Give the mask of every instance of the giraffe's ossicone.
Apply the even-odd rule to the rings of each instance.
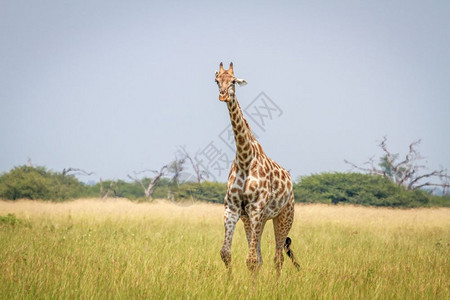
[[[242,85],[247,81],[235,77],[232,62],[228,70],[224,70],[222,62],[219,70],[215,75],[215,80],[219,88],[219,100],[226,102],[234,134],[236,149],[236,155],[229,174],[227,186],[227,192],[224,200],[225,208],[224,215],[225,237],[221,252],[221,256],[227,268],[231,269],[231,244],[236,223],[239,219],[243,221],[249,248],[247,263],[248,268],[252,271],[256,270],[262,263],[260,247],[261,237],[265,224],[268,220],[273,219],[276,246],[275,261],[275,267],[279,275],[284,261],[283,248],[296,267],[299,267],[290,248],[291,240],[288,236],[294,217],[294,197],[291,176],[287,171],[265,154],[261,146],[252,133],[249,124],[245,119],[235,94],[235,84]]]

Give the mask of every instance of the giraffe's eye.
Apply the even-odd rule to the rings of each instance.
[[[236,84],[236,80],[232,80],[232,82],[231,82],[233,85]]]

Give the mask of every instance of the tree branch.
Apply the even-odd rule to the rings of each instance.
[[[68,173],[73,172],[75,173],[71,174],[72,175],[84,175],[89,176],[94,174],[94,172],[88,172],[82,169],[69,167],[70,168],[65,169],[65,168],[63,169],[62,174],[64,176],[68,175]]]
[[[206,178],[209,178],[209,173],[204,170],[202,170],[200,169],[200,165],[196,162],[194,160],[188,152],[185,146],[177,146],[179,147],[179,151],[178,152],[183,155],[185,159],[187,159],[190,163],[196,175],[197,184],[198,183],[199,183]]]

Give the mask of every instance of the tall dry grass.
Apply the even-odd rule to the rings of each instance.
[[[404,210],[347,206],[301,205],[296,206],[296,219],[290,235],[293,240],[293,248],[302,266],[299,272],[286,260],[281,278],[276,281],[272,260],[274,253],[273,235],[271,221],[266,226],[262,243],[264,264],[256,278],[250,275],[244,265],[248,247],[241,223],[237,227],[232,248],[234,270],[232,279],[227,277],[219,253],[223,237],[222,205],[199,203],[187,206],[178,206],[169,202],[135,203],[122,199],[97,200],[83,199],[77,201],[58,203],[22,200],[16,202],[0,201],[0,217],[12,213],[20,220],[14,224],[4,221],[0,223],[0,297],[4,299],[43,298],[71,299],[154,298],[330,298],[449,299],[450,213],[449,208]]]

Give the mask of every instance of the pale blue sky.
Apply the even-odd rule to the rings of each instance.
[[[0,173],[25,163],[29,157],[34,163],[59,171],[70,166],[96,172],[90,179],[126,179],[126,174],[144,169],[156,169],[173,158],[177,145],[184,145],[192,152],[204,150],[211,142],[225,153],[231,153],[218,136],[230,123],[226,105],[218,101],[218,89],[214,82],[214,72],[222,60],[226,65],[233,60],[236,75],[247,80],[248,85],[237,90],[237,97],[244,108],[263,91],[282,111],[281,116],[268,120],[263,132],[249,120],[267,154],[297,176],[326,171],[347,171],[344,158],[360,164],[373,155],[382,155],[376,144],[386,135],[393,152],[405,153],[410,142],[422,138],[420,150],[432,168],[450,166],[450,1],[296,1],[261,3],[238,1],[163,1],[2,1],[0,5]],[[224,181],[226,176],[222,174],[218,178]]]

